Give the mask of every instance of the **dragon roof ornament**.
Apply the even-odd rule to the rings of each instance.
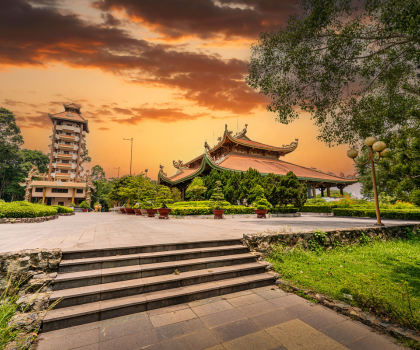
[[[173,166],[177,169],[189,169],[189,166],[184,164],[182,160],[178,160],[178,161],[177,163],[174,159],[173,162]]]

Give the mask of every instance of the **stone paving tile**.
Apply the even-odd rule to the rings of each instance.
[[[172,324],[161,327],[155,328],[156,333],[158,337],[159,341],[164,341],[173,338],[182,336],[202,330],[206,329],[206,327],[203,323],[199,318],[196,318]]]
[[[137,320],[149,317],[148,316],[146,312],[140,312],[142,313],[137,313],[124,316],[120,317],[113,318],[101,321],[99,321],[99,327],[105,327],[110,325],[119,324],[136,320]]]
[[[99,343],[100,350],[116,350],[114,349],[123,350],[134,350],[154,344],[158,343],[158,339],[154,329],[151,329],[136,333],[135,333],[105,341]]]
[[[317,313],[321,308],[316,305],[318,304],[311,303],[306,301],[301,303],[293,305],[284,308],[282,309],[286,311],[297,318],[298,318],[311,314]]]
[[[295,317],[286,311],[282,309],[277,309],[270,312],[261,314],[253,317],[250,319],[261,327],[265,328],[274,326],[295,319]]]
[[[201,306],[196,307],[192,307],[192,309],[195,313],[196,315],[200,317],[215,313],[216,313],[230,309],[233,309],[233,306],[227,301],[223,300],[221,301],[215,302],[210,304],[206,304]]]
[[[180,305],[175,305],[157,309],[153,310],[147,311],[147,314],[150,316],[154,316],[166,313],[190,308],[188,304],[178,304]]]
[[[252,317],[261,314],[266,313],[272,311],[277,308],[276,307],[276,306],[268,301],[263,301],[257,303],[240,307],[236,308],[238,310],[246,316],[248,317]]]
[[[74,350],[100,350],[99,347],[99,343],[95,343],[93,344],[77,348],[71,349]]]
[[[192,302],[188,303],[187,305],[192,308],[195,307],[211,303],[217,302],[223,300],[223,297],[219,296],[211,298],[200,300],[199,300]]]
[[[289,341],[283,342],[284,346],[289,350],[334,350],[340,347],[339,343],[328,337],[318,331],[308,334],[304,334],[299,337]]]
[[[264,331],[260,331],[223,343],[226,350],[270,350],[276,348],[280,348],[278,347],[282,345],[280,343],[267,333]]]
[[[325,328],[344,321],[348,320],[348,318],[335,312],[328,309],[319,305],[318,304],[319,311],[315,313],[306,316],[300,317],[300,319],[314,328],[318,330]]]
[[[370,333],[365,336],[361,338],[350,343],[345,344],[345,347],[351,350],[382,350],[401,349],[405,349],[395,344],[384,336],[374,333]]]
[[[212,332],[221,343],[226,342],[261,330],[261,327],[260,327],[249,319],[243,319],[227,324],[217,327],[211,329]]]
[[[226,350],[224,346],[223,348],[223,346],[219,344],[220,345],[216,345],[209,348],[203,350]]]
[[[270,302],[274,304],[276,307],[280,308],[284,308],[288,306],[294,305],[300,303],[307,302],[307,300],[296,295],[292,294],[290,294],[290,295],[282,297],[271,299],[270,298]]]
[[[162,349],[167,350],[200,350],[212,347],[216,345],[221,344],[219,342],[209,330],[204,330],[199,332],[168,340],[161,343]]]
[[[244,290],[246,291],[242,291],[228,294],[223,295],[222,298],[223,300],[227,300],[251,294],[253,294],[254,293],[250,290]]]
[[[212,328],[225,324],[247,318],[237,309],[230,309],[221,312],[208,315],[204,316],[200,318],[205,325],[210,328]]]
[[[261,292],[256,292],[256,294],[262,297],[267,300],[288,296],[290,294],[278,289],[274,289],[276,290],[269,290]]]
[[[317,332],[316,330],[302,321],[298,319],[293,320],[289,321],[283,323],[269,328],[265,330],[265,331],[277,340],[283,344],[290,341],[300,337],[303,335],[306,335]]]
[[[38,349],[41,350],[58,350],[56,349],[64,350],[68,350],[96,343],[99,341],[99,329],[95,328],[84,332],[79,332],[61,336],[62,337],[49,338],[39,342]]]
[[[265,299],[255,294],[250,294],[248,295],[247,295],[231,299],[228,300],[228,301],[231,305],[235,307],[239,307],[264,301]]]
[[[322,329],[321,332],[331,338],[344,345],[348,343],[352,342],[360,338],[361,338],[369,333],[369,329],[353,321],[348,320],[326,328]]]
[[[161,327],[166,325],[183,321],[190,319],[197,318],[197,315],[190,309],[183,309],[178,311],[163,313],[165,314],[160,314],[155,316],[151,316],[150,319],[154,327]]]
[[[136,333],[141,331],[148,330],[153,328],[152,324],[149,318],[143,318],[141,319],[117,324],[113,324],[103,327],[99,327],[99,342],[104,341],[124,336],[129,334]]]
[[[52,331],[40,334],[39,339],[49,339],[61,337],[68,335],[76,334],[77,333],[87,331],[93,329],[98,328],[100,323],[98,322],[93,322],[91,323],[85,324],[68,328],[60,329],[61,330]]]

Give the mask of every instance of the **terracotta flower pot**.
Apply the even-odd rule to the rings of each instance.
[[[157,211],[159,214],[159,219],[169,219],[168,213],[169,214],[171,210],[171,208],[158,208]]]
[[[154,217],[157,211],[157,209],[147,209],[146,208],[148,217]]]
[[[148,214],[147,213],[147,209],[140,209],[141,213],[143,216],[147,216]]]
[[[82,208],[82,212],[88,212],[88,209]]]
[[[141,215],[141,210],[139,209],[134,209],[135,215],[137,216],[141,216],[142,214]]]
[[[214,219],[223,219],[223,215],[225,211],[226,210],[214,210],[212,211],[214,215]]]
[[[125,208],[120,208],[120,210],[122,214],[126,214]]]
[[[126,213],[129,215],[135,215],[134,209],[132,208],[125,208]]]
[[[266,213],[267,215],[268,210],[255,209],[255,213],[257,214],[257,218],[266,218]]]

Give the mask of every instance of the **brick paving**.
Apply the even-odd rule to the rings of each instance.
[[[385,336],[374,333],[370,328],[320,305],[316,305],[296,295],[286,293],[274,286],[270,286],[226,295],[139,313],[131,315],[40,334],[36,346],[36,350],[141,350],[155,350],[159,349],[170,350],[282,350],[342,350],[346,349],[373,350],[404,349]]]
[[[252,233],[263,232],[267,230],[280,230],[280,232],[301,232],[317,229],[329,230],[371,226],[375,223],[374,219],[305,216],[301,217],[275,217],[264,219],[257,219],[254,214],[247,218],[239,218],[222,220],[206,219],[180,219],[160,220],[152,218],[130,216],[113,213],[77,213],[73,216],[61,217],[56,220],[41,223],[19,224],[0,224],[0,252],[14,251],[23,249],[46,248],[59,248],[76,249],[130,246],[138,246],[148,244],[170,243],[198,241],[208,239],[242,238],[244,233]],[[398,225],[408,222],[399,220],[384,220],[385,225]]]

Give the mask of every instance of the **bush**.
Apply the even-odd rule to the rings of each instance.
[[[90,205],[88,201],[82,201],[79,205],[79,207],[83,209],[87,209],[90,208]]]
[[[25,201],[17,201],[10,203],[0,203],[0,216],[7,218],[31,218],[57,215],[58,209],[54,207],[30,203]]]
[[[181,202],[178,202],[171,204],[171,208],[180,207],[209,207],[211,202],[209,201],[185,201]],[[225,201],[222,202],[225,206],[229,206],[230,204],[229,202]]]
[[[332,211],[335,206],[323,205],[306,205],[299,209],[300,212],[324,213],[332,213]]]
[[[170,215],[178,215],[182,216],[187,215],[212,215],[213,213],[211,207],[172,207]],[[229,206],[225,208],[225,214],[254,214],[254,208],[250,207],[242,206]]]
[[[55,205],[50,206],[53,207],[57,209],[57,213],[61,214],[66,213],[73,213],[74,211],[73,209],[65,207],[66,206]]]
[[[282,208],[275,207],[277,208],[271,208],[269,209],[269,213],[273,214],[286,213],[296,213],[300,210],[298,208],[292,207],[280,207]]]
[[[393,219],[414,220],[420,220],[420,210],[392,210],[386,209],[384,210],[380,210],[381,214],[381,218]],[[354,209],[334,208],[333,212],[335,216],[342,216],[363,217],[367,217],[376,218],[376,211],[373,209]]]

